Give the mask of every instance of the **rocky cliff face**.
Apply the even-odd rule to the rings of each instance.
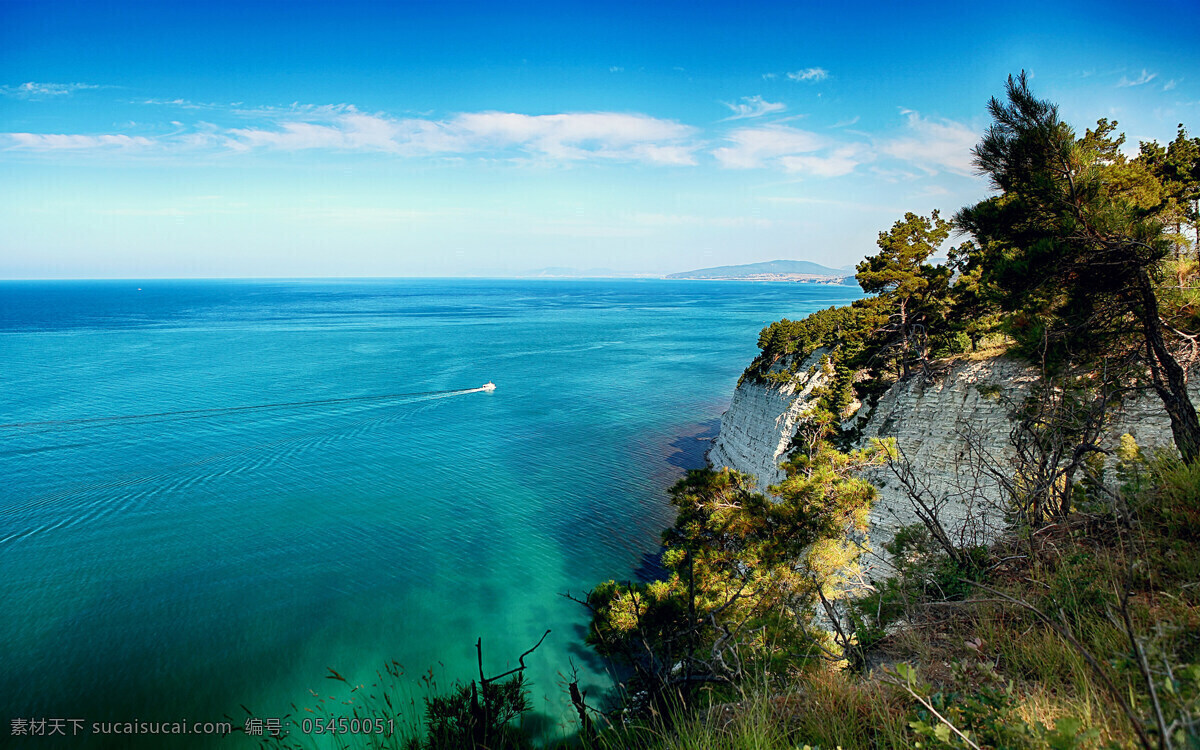
[[[1021,401],[1037,378],[1037,372],[1026,364],[1006,357],[956,362],[942,378],[929,384],[916,377],[897,384],[882,396],[862,429],[862,444],[874,437],[892,437],[930,498],[944,504],[940,512],[949,532],[963,542],[984,542],[1002,526],[998,509],[1002,495],[999,488],[970,453],[966,436],[997,465],[1011,461],[1009,404]],[[754,474],[762,490],[784,478],[777,464],[784,459],[798,421],[813,408],[813,391],[826,383],[829,375],[818,367],[822,351],[807,359],[795,380],[783,384],[744,382],[738,387],[709,454],[710,464]],[[900,526],[920,522],[909,499],[890,468],[874,468],[866,476],[880,491],[870,517],[870,546],[878,551]],[[1143,447],[1172,445],[1169,423],[1156,396],[1151,393],[1131,399],[1115,414],[1104,440],[1110,448],[1123,433],[1131,433]],[[1200,403],[1200,377],[1191,382],[1194,400]]]
[[[729,408],[722,417],[720,431],[708,455],[710,464],[716,467],[726,466],[756,476],[761,490],[784,479],[784,472],[778,468],[788,450],[798,422],[815,407],[813,390],[827,383],[829,374],[821,369],[820,362],[828,350],[819,350],[803,362],[796,377],[783,384],[769,382],[759,383],[746,379],[736,388]],[[779,372],[781,368],[773,367],[770,372]]]

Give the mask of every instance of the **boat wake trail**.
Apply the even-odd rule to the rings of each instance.
[[[58,420],[47,420],[0,424],[0,429],[39,428],[49,429],[145,420],[164,420],[174,418],[201,418],[209,416],[221,416],[234,413],[278,409],[288,409],[404,399],[437,397],[495,390],[494,384],[489,383],[477,388],[347,397],[253,405],[180,410],[141,414],[108,416]]]
[[[163,423],[202,420],[218,435],[235,434],[241,429],[233,422],[223,423],[214,418],[259,409],[286,409],[315,406],[339,406],[308,417],[317,419],[317,428],[204,455],[188,461],[160,466],[155,470],[130,472],[97,482],[76,483],[51,492],[5,504],[0,509],[0,547],[62,527],[93,522],[110,514],[142,512],[149,503],[177,493],[284,463],[302,463],[304,456],[343,440],[359,438],[375,430],[411,418],[415,412],[411,407],[396,414],[391,408],[407,404],[420,411],[441,400],[459,395],[495,390],[494,384],[484,387],[294,402],[247,407],[177,411],[115,417],[21,423],[1,427],[29,427],[16,434],[29,435],[127,424],[139,427]],[[272,412],[271,419],[293,419],[285,413]]]

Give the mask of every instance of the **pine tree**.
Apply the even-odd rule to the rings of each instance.
[[[1165,148],[1156,143],[1140,142],[1140,152],[1136,161],[1141,164],[1161,182],[1163,195],[1156,209],[1164,222],[1174,228],[1175,239],[1178,245],[1186,243],[1185,225],[1191,225],[1194,242],[1193,247],[1200,259],[1200,137],[1189,138],[1183,125],[1179,123],[1176,139]]]
[[[925,366],[929,356],[929,327],[943,315],[948,303],[949,268],[929,264],[929,260],[948,237],[952,226],[950,222],[941,219],[938,211],[934,210],[929,218],[909,212],[887,232],[881,232],[877,243],[881,252],[858,263],[856,279],[865,292],[880,295],[889,311],[889,320],[878,332],[884,339],[883,349],[898,350],[897,359],[904,376],[911,374],[914,365]]]
[[[1113,188],[1111,162],[1095,133],[1077,141],[1071,128],[1060,120],[1055,105],[1033,97],[1024,74],[1008,79],[1006,103],[993,98],[988,107],[995,121],[974,151],[976,165],[1002,194],[960,211],[955,222],[975,236],[984,276],[1009,314],[1026,318],[1029,329],[1043,337],[1045,355],[1105,357],[1123,349],[1139,354],[1168,415],[1177,448],[1188,463],[1200,460],[1200,421],[1187,392],[1185,373],[1172,351],[1170,334],[1161,321],[1156,285],[1172,247],[1161,221]]]

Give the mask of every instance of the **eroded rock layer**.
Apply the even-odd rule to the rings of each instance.
[[[1034,368],[1008,356],[958,361],[933,383],[914,377],[895,384],[880,399],[862,428],[860,447],[873,438],[893,437],[912,472],[908,484],[916,484],[937,507],[945,527],[961,543],[985,542],[1002,527],[1002,489],[984,464],[1002,471],[1013,462],[1010,411],[1026,397],[1038,374]],[[724,466],[755,475],[762,490],[784,478],[778,464],[786,458],[796,426],[815,407],[815,391],[827,383],[831,373],[820,368],[821,350],[805,360],[795,378],[786,382],[744,380],[737,388],[709,454],[710,465]],[[1121,435],[1130,432],[1144,449],[1172,445],[1171,431],[1160,401],[1151,392],[1128,399],[1112,416],[1101,445],[1112,450]],[[879,488],[879,497],[870,514],[869,546],[877,552],[900,526],[920,522],[912,502],[892,468],[874,468],[863,475]],[[1192,378],[1193,401],[1200,401],[1200,378]]]

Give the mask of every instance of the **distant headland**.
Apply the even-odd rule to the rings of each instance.
[[[741,280],[746,281],[787,281],[830,284],[855,284],[853,271],[832,268],[808,261],[786,260],[776,260],[756,263],[714,267],[672,274],[664,277],[668,279]]]

